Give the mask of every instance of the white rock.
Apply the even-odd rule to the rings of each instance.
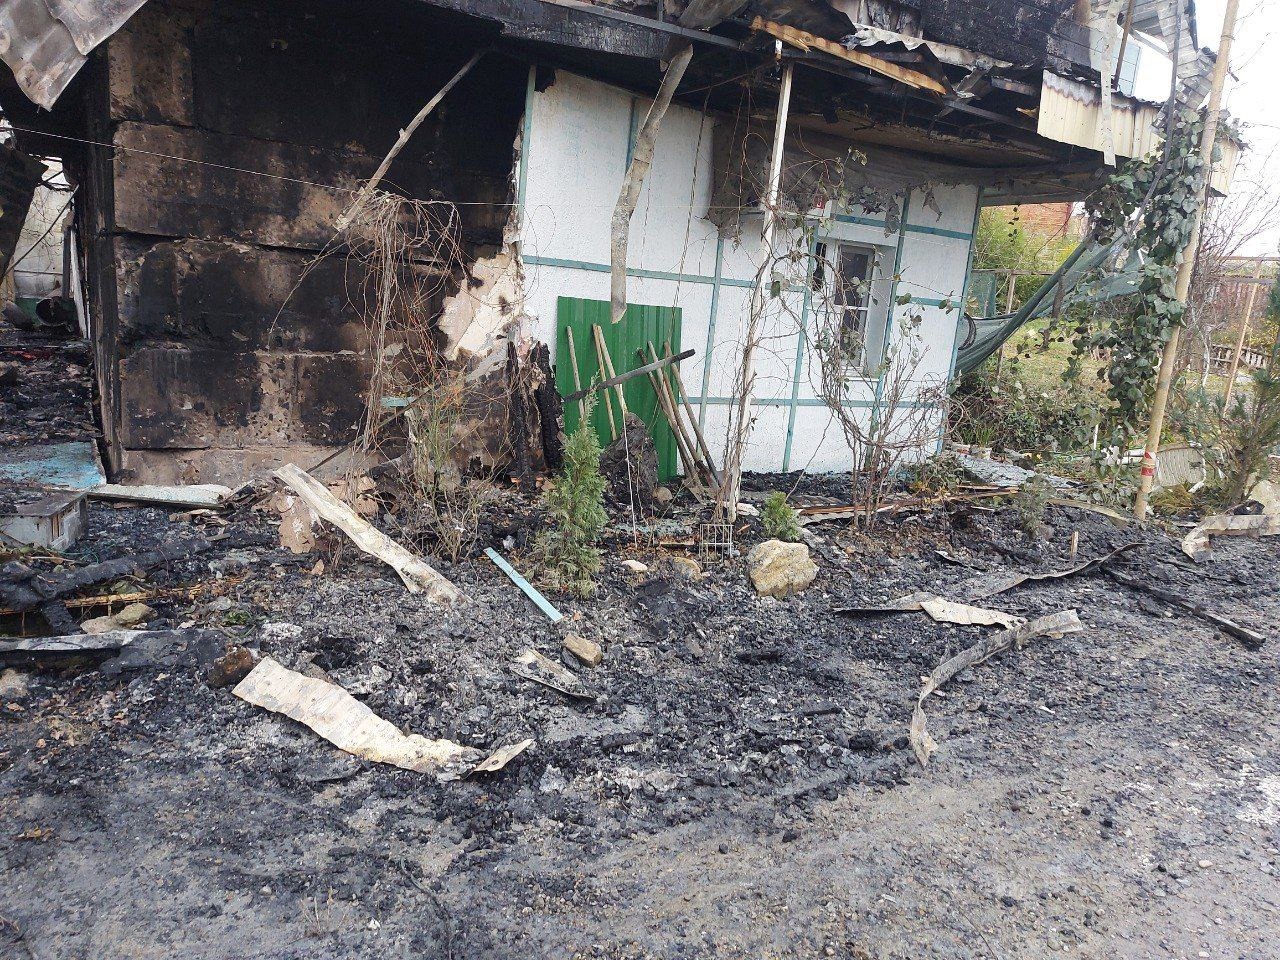
[[[620,562],[622,566],[632,573],[645,573],[649,569],[647,565],[637,560],[631,559],[625,559]]]
[[[0,675],[0,699],[7,700],[18,700],[23,699],[29,694],[28,675],[13,669],[6,669]]]
[[[808,587],[817,576],[818,567],[810,557],[808,546],[800,543],[789,543],[778,540],[767,540],[753,548],[747,557],[748,573],[757,592],[763,596],[782,598],[798,593]]]

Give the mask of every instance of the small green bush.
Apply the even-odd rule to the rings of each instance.
[[[1054,488],[1045,476],[1037,474],[1022,484],[1013,498],[1013,504],[1018,513],[1020,527],[1027,537],[1035,539],[1040,536],[1043,525],[1043,521],[1048,504],[1054,492]]]
[[[942,454],[922,461],[911,468],[909,487],[912,492],[920,496],[928,498],[948,496],[957,490],[962,478],[960,467],[955,457],[948,454]]]
[[[562,591],[582,597],[590,596],[596,589],[594,578],[601,566],[600,553],[596,546],[607,520],[602,501],[606,483],[599,470],[601,448],[591,423],[589,409],[582,418],[578,427],[565,442],[563,473],[543,492],[542,503],[553,525],[539,533],[533,545],[533,554],[536,576],[549,589]]]
[[[788,503],[786,494],[779,492],[773,492],[765,499],[761,516],[764,533],[768,538],[791,542],[800,541],[800,530],[797,511]]]
[[[1165,436],[1184,437],[1202,448],[1212,468],[1206,496],[1212,509],[1225,509],[1241,504],[1253,484],[1269,476],[1269,455],[1280,446],[1280,378],[1263,369],[1254,372],[1250,386],[1236,391],[1229,406],[1222,395],[1211,393],[1194,384],[1183,383],[1171,397],[1169,427]]]

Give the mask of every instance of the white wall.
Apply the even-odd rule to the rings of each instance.
[[[744,228],[740,242],[720,237],[714,224],[704,218],[710,197],[713,118],[674,104],[662,123],[652,165],[630,226],[628,269],[629,302],[682,308],[682,348],[698,352],[680,368],[715,455],[723,450],[732,391],[759,253],[757,218]],[[609,223],[627,167],[631,135],[641,122],[649,102],[620,89],[560,71],[550,88],[531,92],[521,171],[521,249],[527,276],[525,311],[533,320],[529,334],[555,346],[558,296],[609,300]],[[971,186],[937,186],[933,192],[935,210],[920,189],[909,200],[906,232],[885,232],[882,215],[854,208],[829,226],[829,238],[873,244],[882,251],[882,274],[873,285],[873,295],[887,311],[895,293],[912,295],[918,302],[893,308],[893,328],[909,313],[920,313],[926,351],[920,375],[945,379],[951,368],[957,312],[939,307],[947,298],[959,305],[967,269],[978,189]],[[744,465],[749,470],[806,469],[831,472],[848,469],[849,450],[813,388],[807,350],[797,355],[804,312],[803,263],[797,265],[797,282],[764,317],[765,339],[756,357],[757,415]],[[875,397],[875,383],[865,382],[850,400],[868,405]],[[900,247],[899,282],[892,280]],[[711,338],[713,297],[717,301]]]

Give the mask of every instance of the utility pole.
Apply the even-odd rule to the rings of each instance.
[[[1212,156],[1215,144],[1223,94],[1240,0],[1227,0],[1218,52],[1213,72],[1200,151],[1204,164],[1205,181],[1189,239],[1177,275],[1175,296],[1185,306],[1187,301],[1198,245],[1204,205],[1212,170]],[[1148,433],[1143,455],[1139,489],[1135,498],[1134,515],[1139,522],[1145,519],[1156,466],[1155,456],[1158,452],[1171,383],[1173,379],[1181,327],[1174,325],[1163,351]]]

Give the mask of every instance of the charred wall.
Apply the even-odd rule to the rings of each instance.
[[[347,191],[369,177],[401,128],[485,39],[414,4],[151,0],[99,54],[87,95],[92,128],[120,149],[100,152],[88,165],[94,239],[89,254],[91,295],[98,319],[104,418],[113,466],[178,479],[231,479],[244,468],[276,460],[283,447],[326,447],[349,441],[361,408],[360,327],[350,303],[354,290],[339,257],[302,277],[304,269],[333,237],[333,223],[351,199]],[[471,257],[500,246],[509,211],[513,149],[523,111],[527,66],[492,54],[450,93],[393,165],[384,184],[415,197],[461,201],[464,239]]]
[[[920,25],[922,34],[927,38],[975,50],[1017,64],[1041,64],[1065,57],[1074,60],[1083,52],[1083,66],[1089,65],[1087,34],[1075,21],[1075,0],[920,0]]]

